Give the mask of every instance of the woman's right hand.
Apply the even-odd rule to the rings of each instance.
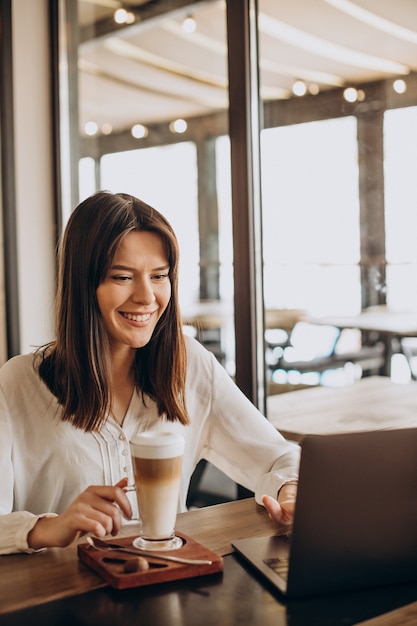
[[[88,532],[100,538],[108,534],[116,535],[120,530],[122,523],[121,519],[122,515],[128,519],[132,517],[132,510],[128,499],[123,489],[127,484],[127,480],[123,479],[114,486],[90,486],[76,498],[74,502],[60,515],[40,518],[28,535],[28,547],[35,550],[50,547],[64,547]]]
[[[297,491],[297,484],[294,482],[284,484],[279,491],[277,499],[271,497],[265,494],[262,498],[262,502],[268,512],[270,519],[279,524],[291,524],[293,520]]]

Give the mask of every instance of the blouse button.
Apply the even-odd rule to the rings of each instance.
[[[125,448],[122,452],[123,457],[124,456],[127,456],[128,454],[128,452]]]
[[[124,434],[120,434],[119,437],[119,439],[123,441],[123,440],[127,439],[126,438]]]

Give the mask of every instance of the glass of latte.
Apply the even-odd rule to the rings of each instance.
[[[175,535],[175,526],[178,504],[182,459],[184,451],[185,441],[182,436],[174,432],[154,431],[146,431],[133,437],[130,444],[141,527],[140,536],[133,542],[135,547],[146,550],[171,550],[181,548],[182,540]]]

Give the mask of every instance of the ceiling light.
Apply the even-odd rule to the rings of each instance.
[[[188,126],[186,121],[182,119],[178,119],[170,123],[169,128],[171,132],[176,133],[182,134],[182,133],[186,132]]]
[[[85,132],[88,136],[92,136],[96,135],[97,131],[98,131],[98,127],[97,123],[93,121],[90,121],[86,123],[84,127]]]
[[[134,138],[139,139],[146,137],[148,134],[148,128],[141,124],[135,124],[131,129],[131,133]]]
[[[299,96],[303,96],[306,94],[307,90],[306,84],[302,81],[300,80],[296,80],[293,85],[292,87],[292,91],[294,95]]]
[[[343,91],[343,96],[346,101],[352,103],[357,101],[358,99],[358,92],[355,88],[351,87],[347,88]]]
[[[127,12],[124,8],[119,8],[114,12],[113,17],[115,23],[121,24],[126,23],[127,13]]]
[[[111,135],[113,131],[113,126],[107,122],[105,122],[101,127],[101,131],[103,134],[104,135]]]
[[[393,84],[393,88],[396,93],[401,94],[405,93],[407,86],[405,81],[401,79],[396,79]]]
[[[182,24],[182,28],[184,32],[188,33],[192,33],[195,32],[196,28],[196,22],[193,16],[189,15],[184,19],[184,20]]]
[[[312,83],[311,85],[310,83],[308,90],[311,95],[318,95],[319,91],[320,93],[320,89],[319,87],[316,83]]]
[[[133,13],[123,8],[119,8],[114,12],[113,17],[114,21],[118,24],[130,24],[134,23],[135,19],[135,17]]]
[[[101,131],[103,135],[109,135],[111,134],[113,129],[111,124],[109,123],[103,123],[101,127]]]

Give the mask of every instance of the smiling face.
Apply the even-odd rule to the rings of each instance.
[[[156,233],[145,231],[135,231],[127,234],[122,240],[107,274],[96,290],[98,305],[108,333],[113,350],[123,347],[140,348],[149,343],[157,323],[168,305],[171,295],[170,269],[166,250],[162,238]]]

